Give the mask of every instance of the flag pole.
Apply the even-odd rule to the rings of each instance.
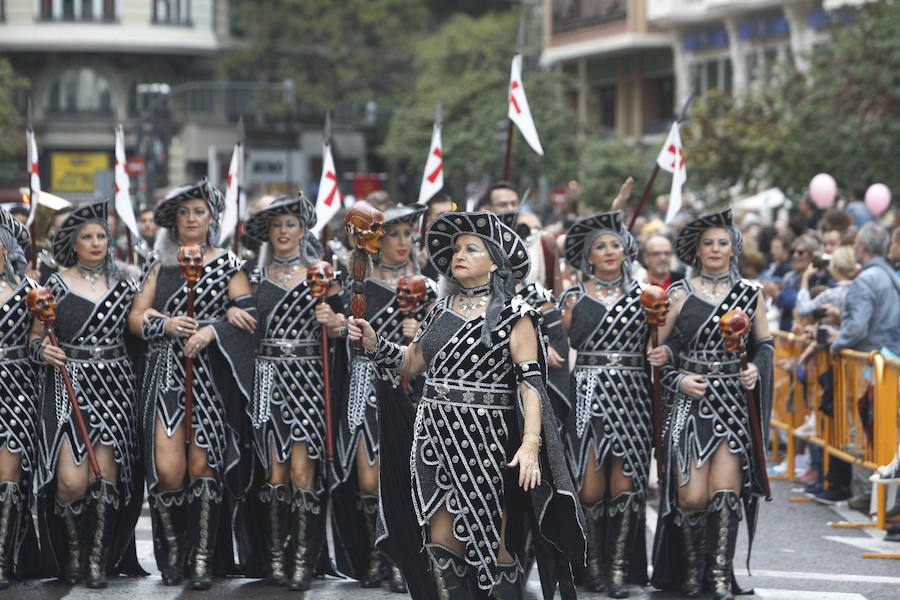
[[[514,123],[512,119],[508,119],[508,128],[506,149],[504,166],[503,177],[503,181],[508,181],[509,177],[511,153],[512,144],[514,129]]]
[[[26,135],[26,156],[28,164],[29,194],[29,212],[28,227],[30,235],[30,260],[32,269],[36,268],[37,251],[36,232],[36,221],[35,217],[37,208],[35,204],[39,200],[39,196],[36,196],[33,184],[33,161],[37,158],[32,156],[32,142],[36,146],[34,141],[33,118],[31,98],[29,97],[27,103],[27,108],[26,127],[30,135]]]
[[[238,166],[238,180],[237,191],[235,201],[237,206],[235,231],[233,237],[233,250],[235,254],[239,256],[239,239],[241,232],[241,228],[240,201],[243,177],[243,157],[244,151],[243,147],[244,133],[243,115],[239,115],[237,147],[239,147]]]
[[[654,169],[642,193],[637,207],[631,217],[627,228],[630,232],[633,228],[637,218],[640,214],[658,173],[660,168],[658,163],[655,163]],[[679,123],[683,120],[687,110],[695,95],[695,88],[692,88],[681,110],[676,117],[675,122]]]

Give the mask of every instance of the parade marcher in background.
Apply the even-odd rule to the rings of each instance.
[[[331,281],[317,284],[330,286],[327,292],[332,322],[316,320],[320,301],[307,279],[308,266],[321,258],[321,247],[309,229],[316,224],[315,206],[302,193],[296,198],[283,197],[245,222],[245,234],[260,244],[260,282],[256,293],[260,327],[257,350],[253,399],[248,409],[252,424],[256,454],[265,471],[265,481],[258,492],[261,514],[247,515],[255,523],[249,529],[258,540],[260,530],[265,541],[264,557],[267,580],[272,585],[284,585],[289,580],[290,590],[307,591],[322,546],[325,514],[319,499],[323,496],[326,457],[323,367],[321,350],[321,325],[343,325],[343,319],[334,313],[343,311],[339,285]]]
[[[147,480],[157,562],[165,585],[177,585],[184,576],[185,549],[189,547],[190,588],[209,589],[212,576],[233,571],[231,501],[242,492],[240,461],[250,459],[243,447],[239,432],[246,421],[245,406],[252,396],[253,344],[251,335],[256,325],[254,300],[239,258],[218,247],[218,218],[225,205],[223,195],[205,179],[172,190],[158,206],[155,221],[162,229],[157,235],[155,257],[145,265],[141,287],[129,317],[130,328],[148,343],[141,393]],[[176,258],[179,245],[198,244],[203,262],[192,267],[202,270],[195,286],[195,319],[186,316],[187,288]],[[193,357],[192,422],[185,423],[185,356]],[[191,440],[186,454],[186,439]]]
[[[56,333],[60,346],[51,345],[42,322],[35,320],[31,334],[32,360],[44,364],[41,393],[42,409],[42,451],[45,461],[38,484],[44,553],[66,583],[75,584],[83,579],[89,588],[107,588],[107,573],[144,574],[135,560],[134,529],[144,497],[137,424],[138,413],[133,368],[125,346],[128,314],[137,290],[134,273],[127,273],[115,262],[108,223],[108,203],[87,204],[69,214],[52,238],[52,254],[62,269],[46,282],[56,302]],[[87,426],[89,440],[82,439],[58,367],[64,367],[78,392],[79,408]],[[96,480],[87,459],[87,444],[93,446],[102,477]]]
[[[637,243],[624,227],[620,210],[592,215],[577,222],[567,232],[565,252],[569,266],[582,272],[585,280],[566,291],[560,301],[563,323],[567,329],[572,346],[578,353],[571,379],[571,397],[575,408],[566,425],[566,446],[588,527],[588,560],[585,584],[589,591],[603,591],[605,576],[607,594],[613,598],[629,597],[628,584],[646,585],[647,565],[645,533],[645,508],[653,435],[651,398],[645,355],[650,331],[641,303],[641,286],[630,277],[632,264],[637,257]]]
[[[341,481],[337,481],[332,492],[334,504],[334,524],[349,558],[350,565],[338,564],[339,569],[358,579],[364,588],[380,587],[382,580],[382,556],[376,545],[376,530],[378,510],[380,446],[379,435],[378,402],[397,395],[399,380],[385,381],[373,362],[367,356],[353,353],[349,376],[342,381],[342,391],[346,401],[335,402],[339,420],[336,441]],[[365,281],[366,317],[383,337],[399,342],[413,337],[436,295],[432,281],[425,299],[412,316],[407,317],[400,311],[397,296],[397,283],[402,277],[417,273],[412,241],[412,227],[417,224],[424,207],[397,206],[385,210],[384,234],[372,274]],[[390,586],[392,591],[405,592],[406,588],[400,570],[393,566],[390,570]],[[330,323],[333,318],[327,307],[322,312],[322,318]],[[338,376],[335,368],[335,382],[341,381]],[[361,512],[363,527],[358,527]],[[352,506],[354,499],[359,508]]]
[[[407,470],[411,478],[412,500],[407,489],[382,488],[386,538],[411,529],[391,519],[395,506],[412,503],[410,515],[422,536],[440,598],[474,598],[486,593],[503,600],[522,598],[525,526],[551,540],[563,555],[579,563],[584,557],[583,521],[575,498],[544,384],[546,375],[543,337],[536,333],[541,315],[515,294],[515,284],[527,275],[529,258],[521,239],[490,212],[444,214],[436,220],[425,237],[432,262],[448,278],[449,293],[433,307],[410,346],[400,346],[377,334],[367,321],[351,319],[350,338],[360,339],[375,363],[404,375],[426,374],[425,390],[419,403],[409,453],[405,447],[397,456],[384,457],[384,466]],[[409,567],[417,558],[423,561],[422,545],[403,539],[404,563]],[[409,432],[391,431],[389,435],[410,436]],[[384,421],[381,426],[388,429],[395,423]],[[424,565],[414,576],[423,577]]]
[[[37,261],[38,277],[37,281],[43,286],[51,275],[59,270],[59,266],[49,248],[44,248],[38,251]],[[64,221],[73,210],[70,206],[59,210],[54,215],[51,224],[46,235],[46,239],[48,243]]]
[[[0,325],[0,346],[2,353],[0,364],[0,590],[9,587],[11,577],[34,576],[38,558],[37,540],[31,515],[32,483],[39,467],[38,431],[37,426],[39,406],[34,386],[35,374],[27,354],[28,338],[33,319],[26,306],[26,295],[36,284],[24,276],[30,247],[30,236],[25,226],[9,212],[0,208],[0,314],[5,315]]]
[[[439,216],[444,213],[456,210],[456,205],[451,196],[444,192],[439,192],[426,201],[427,210],[423,214],[419,233],[421,238],[418,245],[417,260],[422,274],[431,279],[436,281],[440,275],[428,259],[428,253],[424,246],[424,233],[432,221]]]
[[[640,283],[659,286],[665,290],[673,283],[684,278],[684,272],[672,270],[673,248],[669,238],[660,234],[653,234],[646,239],[641,250],[641,260],[645,270],[638,279]]]
[[[739,277],[737,264],[743,246],[741,234],[732,222],[731,209],[701,216],[685,225],[675,241],[676,257],[694,269],[697,275],[677,283],[668,290],[671,305],[665,326],[659,332],[662,345],[649,351],[651,364],[663,367],[662,384],[669,394],[669,409],[665,429],[665,475],[653,552],[653,586],[663,589],[680,589],[689,598],[699,597],[708,567],[714,599],[730,599],[738,589],[733,570],[735,543],[743,506],[752,545],[766,465],[757,463],[753,448],[757,437],[765,442],[772,405],[773,344],[768,328],[763,297],[758,286]],[[748,314],[753,325],[745,341],[751,363],[742,371],[739,352],[726,350],[719,323],[723,315],[737,308]],[[763,432],[752,432],[746,392],[755,389]]]

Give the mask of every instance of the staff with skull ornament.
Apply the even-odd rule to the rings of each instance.
[[[324,323],[321,327],[321,340],[322,372],[323,385],[326,437],[326,448],[327,458],[330,463],[334,463],[334,440],[331,398],[331,380],[329,358],[328,328]],[[320,304],[326,304],[326,296],[336,280],[336,275],[332,266],[326,261],[316,261],[307,268],[307,282],[312,296],[319,299]]]
[[[664,289],[658,286],[651,285],[641,293],[641,304],[651,328],[650,341],[651,349],[659,346],[658,328],[664,326],[669,308],[669,300]],[[660,378],[660,370],[658,366],[653,366],[653,397],[654,448],[657,464],[657,475],[659,480],[663,480],[662,427],[661,389]]]
[[[186,303],[187,317],[194,319],[195,285],[201,275],[203,256],[199,246],[192,244],[181,246],[178,251],[177,260],[187,287],[187,296]],[[193,399],[193,357],[185,355],[185,422],[186,426],[185,435],[186,444],[191,444],[193,427],[192,421]]]
[[[355,237],[355,246],[349,254],[347,260],[349,273],[352,279],[351,288],[351,309],[354,319],[361,319],[365,317],[366,308],[365,285],[365,280],[372,268],[372,256],[377,255],[381,238],[384,232],[383,228],[385,220],[383,214],[366,202],[359,200],[346,212],[344,223],[346,229],[350,235]],[[353,348],[358,352],[362,351],[362,341],[356,341]]]
[[[396,294],[400,312],[407,318],[412,318],[420,303],[425,299],[427,292],[427,285],[424,276],[416,274],[417,275],[407,275],[398,280]],[[408,391],[409,386],[408,377],[404,376],[401,381],[404,391]],[[408,337],[404,339],[407,346],[412,340],[412,339]]]
[[[53,326],[56,319],[56,302],[49,289],[42,287],[28,291],[27,304],[29,309],[44,325],[51,345],[59,349],[60,347]],[[65,366],[56,366],[63,381],[72,409],[72,414],[86,450],[92,471],[96,480],[102,480],[102,475],[87,429],[69,374]]]

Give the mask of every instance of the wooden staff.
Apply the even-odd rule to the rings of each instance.
[[[186,282],[187,288],[187,316],[194,319],[194,303],[195,295],[194,286],[201,276],[203,261],[203,254],[198,245],[185,245],[180,247],[177,257],[178,263],[181,269],[181,273]],[[193,430],[192,419],[193,358],[185,355],[185,403],[186,443],[191,444]]]
[[[398,280],[396,294],[400,312],[404,314],[404,319],[411,318],[426,295],[427,291],[425,279],[422,275],[414,274],[405,276]],[[404,391],[408,391],[408,377],[404,376],[400,381]],[[409,345],[413,339],[405,337],[405,344]]]
[[[658,337],[658,327],[664,326],[669,308],[669,300],[665,290],[659,286],[651,285],[641,293],[641,304],[650,325],[651,347],[655,348],[659,346]],[[660,373],[659,367],[652,366],[652,403],[654,434],[654,446],[657,463],[657,475],[659,480],[663,480],[662,425],[661,390]]]
[[[347,255],[348,270],[352,278],[351,289],[351,309],[353,317],[357,319],[364,319],[366,310],[365,287],[365,280],[372,267],[372,255],[378,254],[380,242],[384,229],[384,215],[365,201],[357,201],[346,213],[344,223],[346,229],[350,235],[356,237],[356,247]],[[354,343],[354,349],[358,352],[363,352],[362,340]]]
[[[59,344],[53,326],[56,316],[56,304],[51,292],[45,287],[29,290],[26,300],[29,310],[41,321],[45,324],[51,344],[59,349]],[[86,449],[90,465],[95,477],[98,481],[102,479],[102,474],[91,443],[84,419],[77,401],[73,386],[65,366],[58,366],[57,368],[63,380],[72,408],[72,413],[81,437]]]
[[[748,369],[748,362],[745,344],[745,336],[750,333],[752,321],[747,313],[739,309],[735,309],[722,316],[719,322],[720,331],[725,340],[725,346],[728,351],[739,351],[742,371]],[[762,437],[762,432],[759,414],[759,408],[754,390],[745,388],[754,454],[757,463],[760,467],[760,482],[767,501],[771,501],[771,493],[767,470],[767,464]]]
[[[332,421],[331,391],[328,334],[326,325],[321,325],[321,348],[325,421],[326,452],[329,463],[334,463],[334,441]],[[309,266],[307,272],[307,282],[312,296],[319,299],[320,304],[326,303],[326,297],[335,280],[335,271],[327,261],[316,261]]]

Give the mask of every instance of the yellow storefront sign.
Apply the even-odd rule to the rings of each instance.
[[[92,192],[94,188],[94,180],[95,172],[99,170],[108,170],[110,166],[110,154],[103,152],[52,152],[51,157],[51,189],[56,192]]]

